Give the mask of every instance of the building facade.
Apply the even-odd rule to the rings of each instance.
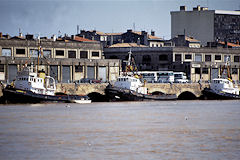
[[[121,64],[119,60],[108,60],[104,59],[102,52],[102,47],[100,43],[101,42],[89,40],[81,37],[75,36],[61,38],[55,39],[57,38],[47,39],[48,38],[35,39],[31,36],[21,37],[23,36],[14,37],[10,37],[2,36],[0,39],[0,81],[6,82],[10,82],[15,79],[17,72],[25,65],[31,65],[35,66],[35,70],[37,70],[37,65],[39,70],[43,70],[49,75],[55,78],[59,82],[64,83],[68,83],[87,78],[92,79],[98,79],[104,82],[115,80],[118,76],[121,68]],[[40,57],[38,60],[38,56]]]
[[[219,76],[222,67],[226,64],[227,57],[229,57],[231,64],[231,72],[233,79],[239,82],[240,76],[240,49],[228,48],[218,48],[220,47],[212,48],[206,48],[208,47],[200,48],[178,47],[161,47],[157,48],[147,47],[117,47],[113,48],[104,48],[104,54],[107,59],[116,59],[127,60],[128,56],[128,52],[131,50],[132,54],[134,57],[138,70],[145,71],[168,71],[185,72],[188,78],[193,82],[204,81],[208,81]],[[125,64],[122,64],[124,70]]]
[[[209,42],[222,41],[226,41],[236,43],[238,43],[240,38],[240,11],[234,11],[212,10],[208,10],[208,8],[198,6],[191,11],[187,11],[186,6],[181,6],[179,11],[171,11],[171,37],[173,38],[178,35],[184,35],[191,36],[201,41],[202,45],[206,45],[208,41]]]

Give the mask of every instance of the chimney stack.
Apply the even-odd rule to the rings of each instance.
[[[187,10],[186,6],[180,6],[180,11],[186,11]]]
[[[56,36],[55,33],[52,37],[53,41],[56,41]]]
[[[155,31],[151,31],[151,35],[154,36],[155,36]]]
[[[132,29],[128,29],[127,32],[132,32]]]
[[[201,11],[201,9],[200,5],[197,5],[197,7],[195,7],[194,6],[193,11]]]
[[[71,35],[71,39],[74,40],[75,40],[75,35]]]

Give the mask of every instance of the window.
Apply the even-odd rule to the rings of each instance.
[[[77,65],[75,67],[75,72],[83,72],[83,66]]]
[[[64,56],[64,50],[56,50],[56,56]]]
[[[240,56],[234,56],[234,62],[240,62]]]
[[[205,62],[211,62],[211,55],[205,55]]]
[[[228,61],[232,61],[231,60],[231,56],[229,55],[224,55],[224,62],[226,62],[228,58]]]
[[[44,57],[49,58],[51,58],[51,50],[43,50],[43,53]]]
[[[92,56],[95,57],[99,57],[99,52],[92,52]]]
[[[175,54],[175,61],[177,62],[181,62],[182,60],[181,54]]]
[[[4,72],[4,64],[0,64],[0,72]]]
[[[208,68],[202,68],[202,74],[208,74]]]
[[[159,55],[159,61],[168,61],[168,55]]]
[[[142,60],[142,62],[151,62],[151,56],[149,55],[143,55]]]
[[[25,55],[25,49],[16,49],[16,54],[18,54]]]
[[[80,58],[88,58],[88,51],[80,51]]]
[[[11,56],[11,49],[9,48],[2,48],[2,56]]]
[[[200,74],[200,68],[195,68],[195,74]]]
[[[202,55],[200,54],[196,54],[195,57],[195,61],[198,62],[202,62]]]
[[[190,54],[186,54],[185,57],[186,60],[191,60],[192,59],[192,55]]]
[[[215,55],[215,60],[221,60],[221,55]]]
[[[238,69],[236,68],[232,68],[232,74],[238,74]]]
[[[68,58],[76,58],[76,51],[68,51]]]
[[[35,49],[30,49],[30,57],[38,57],[39,53],[39,51]]]

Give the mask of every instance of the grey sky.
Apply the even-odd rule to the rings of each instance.
[[[103,0],[27,0],[0,0],[0,31],[4,34],[9,34],[12,36],[17,35],[20,27],[23,34],[29,33],[36,35],[40,33],[43,36],[47,36],[49,37],[54,34],[58,35],[58,31],[60,30],[62,34],[76,34],[77,30],[77,25],[79,25],[80,29],[91,30],[96,29],[96,30],[108,33],[113,32],[124,32],[128,29],[133,28],[133,23],[135,23],[135,29],[138,31],[144,30],[149,32],[153,29],[158,37],[163,37],[166,39],[170,38],[171,23],[170,11],[178,11],[180,5],[186,5],[188,10],[192,10],[192,7],[199,5],[207,7],[211,10],[217,9],[218,10],[240,10],[240,0]]]

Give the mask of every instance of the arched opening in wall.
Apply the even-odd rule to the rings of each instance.
[[[93,101],[91,102],[106,102],[107,101],[107,97],[106,96],[101,94],[97,92],[91,92],[93,93],[89,93],[87,96]]]
[[[178,99],[183,100],[194,100],[198,98],[192,93],[187,91],[182,93],[178,96]]]
[[[156,92],[152,92],[152,95],[163,95],[165,93],[158,91],[154,91]]]

